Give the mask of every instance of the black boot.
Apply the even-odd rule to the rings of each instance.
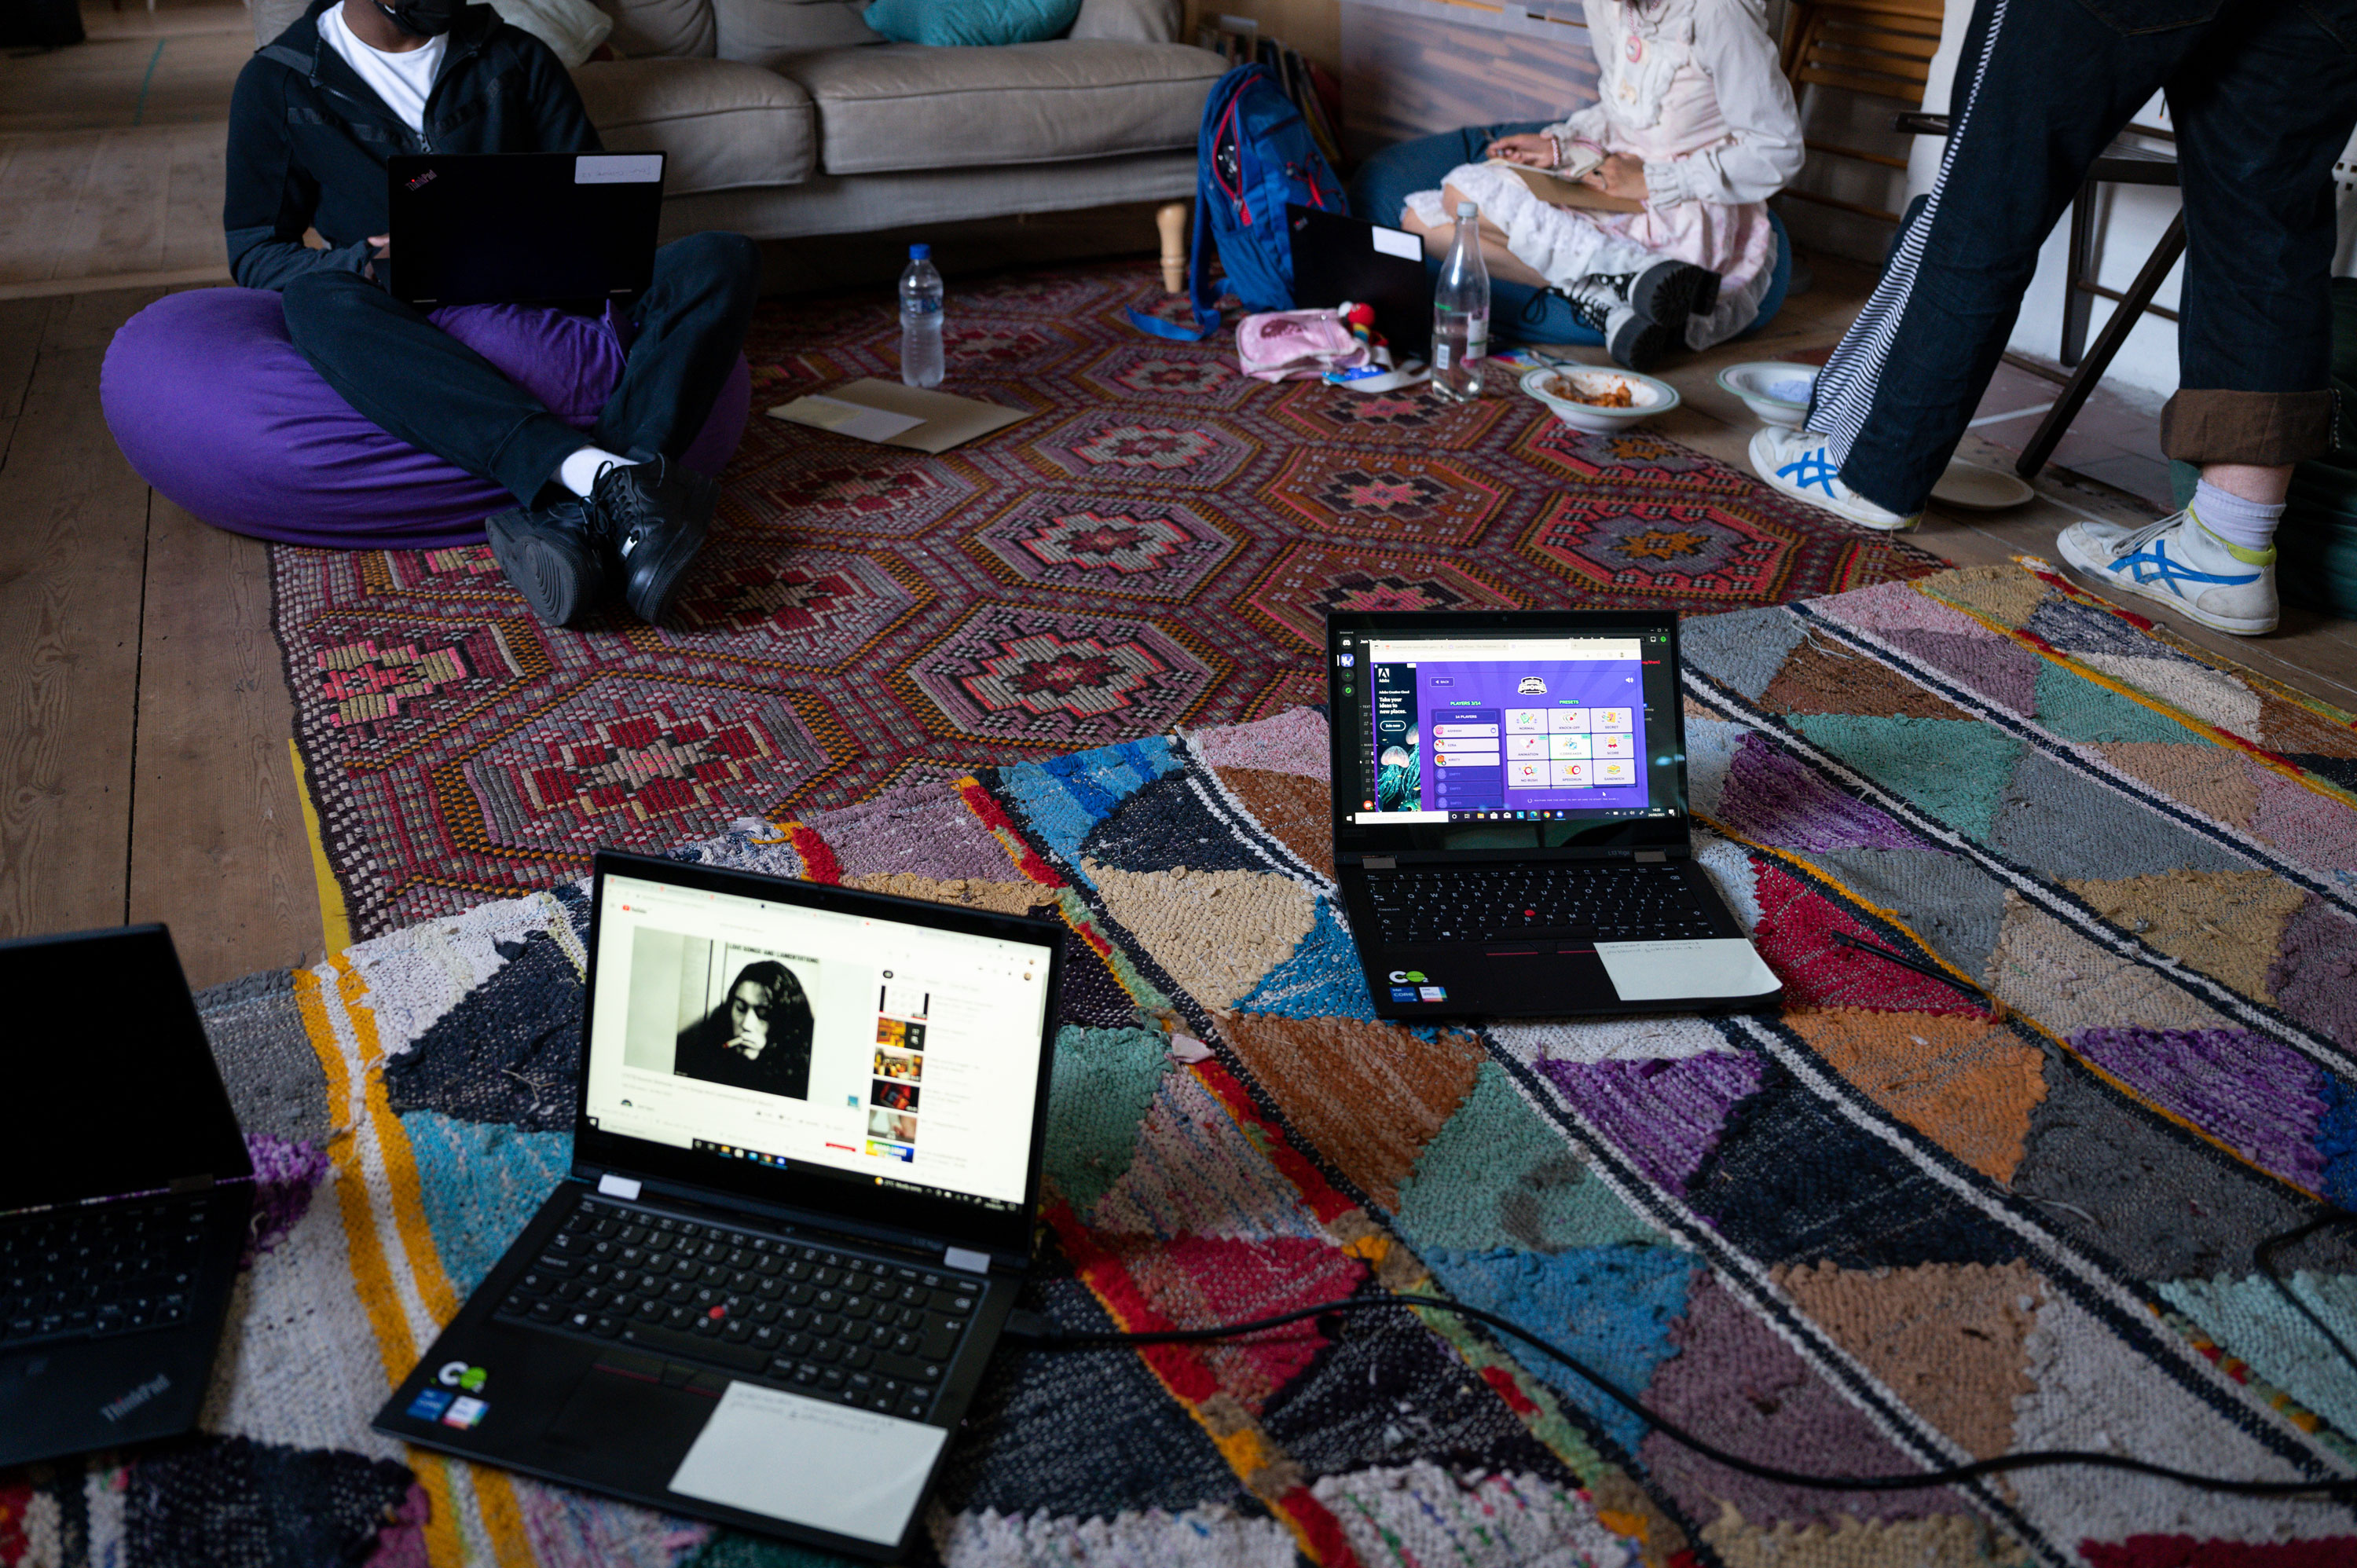
[[[603,600],[607,591],[608,552],[592,521],[587,502],[569,496],[549,508],[511,510],[489,518],[485,524],[494,555],[511,585],[522,594],[535,615],[549,626],[568,627]]]
[[[593,525],[610,553],[608,562],[630,612],[651,624],[659,623],[668,612],[687,569],[704,542],[716,505],[717,487],[713,480],[656,456],[640,463],[608,465],[596,478],[587,508]]]
[[[1628,287],[1635,274],[1590,274],[1566,289],[1551,290],[1566,299],[1577,319],[1599,333],[1613,361],[1626,368],[1641,372],[1651,371],[1676,341],[1669,328],[1638,313],[1628,301]]]
[[[1628,279],[1623,285],[1624,295],[1639,315],[1674,331],[1682,338],[1688,316],[1714,310],[1721,286],[1720,275],[1698,265],[1665,260]]]

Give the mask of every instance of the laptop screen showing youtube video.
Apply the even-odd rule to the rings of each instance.
[[[988,1210],[1016,1211],[1025,1201],[1051,962],[1047,946],[612,875],[603,878],[585,1111],[596,1129],[737,1162],[954,1199]]]

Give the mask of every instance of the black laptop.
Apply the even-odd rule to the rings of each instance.
[[[596,859],[581,1078],[571,1172],[379,1413],[376,1429],[402,1440],[856,1556],[890,1558],[903,1552],[950,1435],[964,1412],[1028,1264],[1039,1197],[1063,928],[1056,923],[601,851]]]
[[[650,285],[662,209],[664,154],[515,153],[459,155],[397,155],[388,158],[391,293],[423,308],[486,303],[558,303],[587,306],[641,293]]]
[[[178,1434],[193,1427],[208,1385],[251,1212],[253,1165],[166,928],[148,926],[0,943],[0,993],[9,997],[9,1019],[0,1036],[0,1467]]]
[[[1376,1012],[1386,1017],[1533,1016],[1748,1008],[1772,1003],[1781,988],[1691,854],[1676,617],[1665,611],[1564,611],[1335,614],[1328,621],[1335,859],[1351,926]]]
[[[1298,307],[1335,306],[1346,302],[1368,304],[1375,311],[1375,328],[1385,338],[1397,360],[1426,358],[1430,350],[1434,285],[1421,239],[1410,232],[1317,208],[1287,204],[1295,304]]]

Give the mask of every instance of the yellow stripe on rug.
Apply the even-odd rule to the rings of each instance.
[[[456,1314],[459,1302],[427,1228],[413,1149],[374,1069],[382,1057],[364,981],[340,950],[317,969],[296,972],[298,1008],[327,1079],[332,1134],[330,1146],[357,1291],[378,1340],[389,1390],[404,1379],[440,1326]],[[411,1464],[430,1499],[424,1540],[433,1568],[459,1568],[488,1556],[504,1568],[533,1568],[535,1561],[511,1482],[505,1475],[411,1448]]]

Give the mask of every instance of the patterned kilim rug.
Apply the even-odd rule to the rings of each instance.
[[[952,388],[1030,412],[1029,419],[937,459],[758,417],[725,483],[722,523],[669,628],[609,618],[574,635],[540,628],[482,548],[429,553],[274,552],[276,626],[298,708],[297,733],[328,853],[355,932],[363,936],[581,875],[596,843],[662,850],[747,815],[773,818],[860,800],[884,787],[1269,713],[1322,696],[1311,661],[1329,607],[1448,607],[1584,603],[1714,609],[1772,604],[1921,573],[1938,562],[1905,542],[1861,533],[1692,451],[1641,433],[1610,439],[1576,435],[1511,389],[1469,409],[1418,395],[1360,397],[1309,382],[1271,388],[1238,374],[1229,341],[1189,347],[1147,338],[1122,317],[1133,303],[1168,307],[1151,263],[1023,275],[959,290],[951,320]],[[897,318],[888,295],[763,307],[749,345],[759,409],[862,376],[897,377]]]
[[[1308,709],[907,788],[779,830],[751,822],[683,854],[872,887],[1062,915],[1079,950],[1056,1066],[1039,1309],[1069,1326],[1189,1325],[1386,1286],[1480,1303],[1565,1341],[1648,1402],[1738,1454],[1813,1471],[1900,1472],[2038,1447],[2104,1448],[2233,1477],[2346,1475],[2357,1459],[2357,1373],[2251,1269],[2252,1240],[2357,1195],[2357,727],[2344,715],[2173,643],[2037,571],[1972,569],[1692,624],[1688,725],[1706,861],[1789,987],[1781,1017],[1544,1024],[1412,1033],[1370,1017],[1326,879],[1324,721]],[[254,1255],[204,1436],[127,1459],[0,1477],[0,1563],[785,1567],[802,1556],[381,1442],[364,1420],[563,1168],[579,994],[581,896],[571,886],[405,928],[328,961],[209,993],[205,1011],[269,1179]],[[1399,1314],[1222,1347],[1001,1355],[930,1518],[930,1547],[951,1564],[1665,1564],[2317,1568],[2357,1560],[2357,1521],[2343,1505],[2238,1500],[2108,1474],[2042,1469],[1977,1486],[1855,1497],[1768,1485],[1693,1457],[1552,1365],[1448,1316]],[[2357,1335],[2357,1238],[2326,1238],[2287,1259],[2298,1297],[2345,1338]],[[1836,943],[1866,939],[1936,972],[1937,980]]]

